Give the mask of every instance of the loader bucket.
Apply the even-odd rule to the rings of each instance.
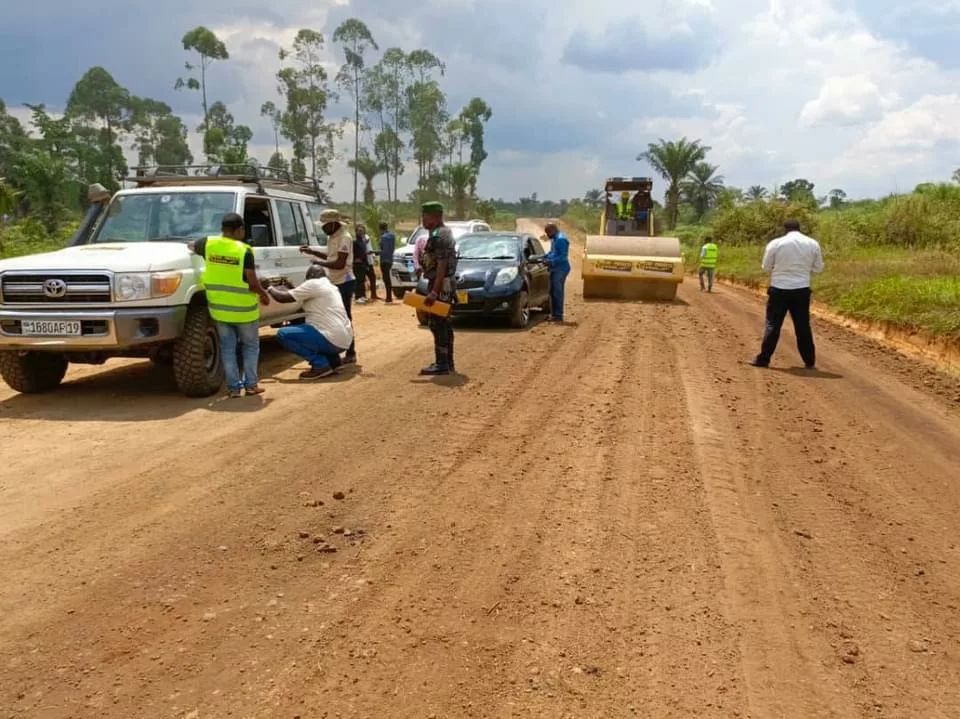
[[[678,286],[683,280],[683,263],[679,239],[668,237],[607,236],[587,235],[582,266],[583,294],[584,299],[659,300],[668,302],[676,297]]]

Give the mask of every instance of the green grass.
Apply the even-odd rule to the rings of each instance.
[[[937,249],[912,250],[907,248],[874,246],[850,246],[832,247],[827,244],[824,248],[825,271],[813,279],[814,298],[841,314],[863,320],[888,322],[909,329],[922,329],[937,335],[960,336],[960,259],[956,253]],[[721,245],[718,275],[754,286],[764,286],[769,278],[761,269],[763,247],[759,245],[733,246]],[[689,268],[695,268],[698,248],[695,244],[684,244],[684,250]]]
[[[78,222],[69,223],[53,234],[48,233],[42,224],[36,220],[28,219],[0,227],[0,259],[54,251],[63,248],[76,230]]]

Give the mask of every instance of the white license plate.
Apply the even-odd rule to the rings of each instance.
[[[81,321],[26,320],[21,320],[21,334],[32,336],[79,336],[82,334]]]

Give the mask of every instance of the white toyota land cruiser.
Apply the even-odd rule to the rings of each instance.
[[[112,198],[100,184],[90,187],[91,207],[67,249],[0,261],[0,375],[9,386],[23,394],[50,391],[61,384],[69,363],[101,364],[111,357],[146,357],[158,364],[171,366],[179,391],[192,398],[213,395],[224,385],[218,339],[209,319],[201,277],[204,260],[187,250],[187,241],[220,234],[221,217],[232,211],[244,216],[249,244],[253,246],[258,274],[263,281],[301,283],[311,260],[299,252],[300,245],[325,245],[325,237],[314,228],[322,208],[318,185],[294,181],[287,175],[264,168],[242,167],[238,174],[223,174],[224,167],[196,166],[187,169],[135,168],[136,176],[127,180],[137,187],[118,191]],[[262,326],[303,321],[300,306],[272,302],[260,308]]]

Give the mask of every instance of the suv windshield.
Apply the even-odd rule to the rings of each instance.
[[[475,235],[466,235],[460,239],[457,244],[458,258],[466,260],[491,259],[515,259],[519,257],[520,251],[520,237],[505,236]]]
[[[98,230],[92,239],[92,243],[160,241],[187,241],[221,234],[220,223],[224,215],[235,210],[236,194],[231,192],[172,192],[167,193],[151,193],[119,195],[113,199]]]

